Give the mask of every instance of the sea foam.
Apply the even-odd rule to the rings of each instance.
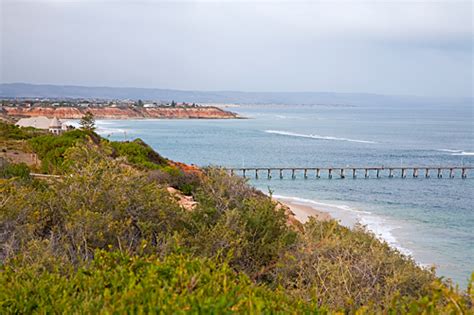
[[[103,136],[107,136],[115,134],[120,134],[133,133],[133,131],[119,128],[115,128],[116,123],[112,121],[98,120],[97,119],[96,124],[97,127],[96,132],[99,134]]]
[[[373,141],[363,140],[344,138],[339,137],[325,136],[313,134],[302,134],[291,132],[275,130],[265,130],[266,133],[282,135],[287,136],[298,137],[315,139],[320,140],[324,140],[343,141],[361,143],[375,144],[376,142]]]
[[[379,239],[384,241],[392,247],[395,248],[403,254],[411,257],[412,253],[409,249],[402,246],[393,234],[393,230],[399,227],[389,223],[385,218],[375,215],[371,212],[362,210],[358,210],[347,205],[342,205],[316,201],[309,199],[279,195],[273,195],[274,198],[309,206],[315,209],[327,212],[334,218],[340,220],[341,224],[348,227],[353,227],[356,222],[364,226]]]

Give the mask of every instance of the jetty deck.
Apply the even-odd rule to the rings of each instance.
[[[416,178],[420,177],[429,178],[433,175],[441,179],[445,174],[449,178],[459,178],[466,179],[469,171],[473,170],[474,166],[379,166],[365,166],[361,167],[349,166],[343,167],[253,167],[231,168],[223,168],[233,175],[240,175],[244,177],[253,176],[257,179],[261,177],[265,177],[270,180],[275,173],[282,180],[286,174],[290,173],[292,180],[296,178],[297,174],[301,174],[305,180],[311,176],[315,178],[320,178],[324,176],[330,179],[334,176],[343,179],[347,177],[357,178],[359,176],[366,178],[374,177],[379,178],[385,177],[388,178],[393,178],[397,176],[403,178],[411,177]]]

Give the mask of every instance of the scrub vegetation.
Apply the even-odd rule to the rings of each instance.
[[[58,136],[29,133],[25,138],[29,148],[41,158],[40,171],[62,176],[45,180],[32,179],[26,173],[24,164],[4,163],[1,169],[0,192],[0,313],[215,313],[355,313],[468,313],[473,311],[473,278],[466,291],[462,291],[435,275],[434,271],[421,268],[412,260],[380,241],[362,227],[348,229],[333,221],[310,220],[306,225],[296,222],[286,208],[246,184],[244,179],[229,176],[218,168],[197,169],[165,159],[140,140],[122,143],[104,140],[92,131],[74,130]],[[192,210],[184,208],[169,192],[171,186],[183,192],[197,204]],[[5,141],[15,141],[19,131],[13,128],[14,132],[1,134]]]

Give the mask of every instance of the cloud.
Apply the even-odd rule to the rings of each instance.
[[[425,1],[421,2],[401,1],[379,2],[357,1],[306,2],[292,1],[132,1],[2,0],[2,80],[96,85],[139,86],[188,89],[214,90],[218,89],[292,91],[338,91],[371,92],[394,94],[429,94],[466,95],[472,92],[472,3],[459,1]]]

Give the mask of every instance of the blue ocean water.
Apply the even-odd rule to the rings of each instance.
[[[331,166],[474,165],[474,130],[473,105],[446,106],[400,106],[396,107],[364,106],[243,106],[230,109],[250,119],[232,120],[111,120],[97,122],[101,134],[115,140],[143,139],[161,154],[171,159],[201,166],[216,165],[231,167],[326,167]],[[401,179],[399,175],[391,179],[385,174],[378,180],[373,173],[368,180],[360,173],[357,179],[348,178],[341,180],[336,174],[330,181],[323,172],[320,180],[311,173],[306,181],[300,173],[294,181],[289,173],[281,181],[275,173],[270,181],[264,173],[258,180],[250,179],[250,183],[265,192],[271,191],[275,196],[310,205],[329,212],[344,224],[349,225],[359,222],[395,247],[412,256],[419,264],[436,266],[438,274],[452,279],[464,287],[474,268],[474,209],[473,205],[474,187],[474,170],[463,180],[458,172],[455,179],[449,179],[446,172],[440,180],[433,171],[430,179],[424,179],[424,173],[420,171],[420,177]]]

